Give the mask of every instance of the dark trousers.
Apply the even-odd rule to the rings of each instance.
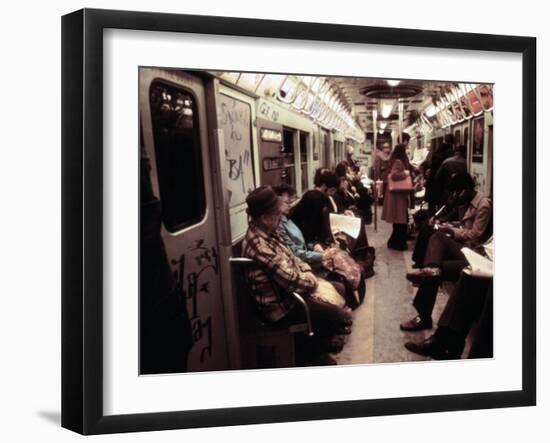
[[[489,356],[488,353],[492,353],[492,278],[485,278],[473,277],[467,274],[463,273],[456,285],[442,314],[438,324],[438,328],[448,328],[448,334],[456,337],[463,343],[469,332],[474,321],[484,316],[484,320],[480,325],[480,331],[482,335],[478,340],[481,340],[474,349],[474,355],[481,356]],[[491,294],[490,303],[486,303],[488,294]]]
[[[413,302],[413,305],[421,318],[426,319],[430,318],[434,307],[439,287],[442,281],[457,281],[460,277],[461,272],[469,263],[465,260],[451,260],[443,261],[441,265],[441,274],[439,278],[430,278],[423,281],[419,287]]]
[[[424,260],[424,265],[428,267],[436,267],[441,268],[444,260],[456,260],[467,261],[461,250],[464,246],[460,243],[444,234],[441,232],[436,232],[430,237]]]
[[[476,336],[474,338],[468,358],[493,358],[493,294],[492,281],[490,286],[488,289],[481,315],[478,321],[478,327]]]
[[[346,326],[346,320],[350,317],[342,308],[324,301],[308,296],[303,297],[308,306],[313,329],[315,334],[314,338],[325,338],[337,335],[340,330]],[[279,323],[290,324],[305,321],[303,307],[296,305],[290,311]],[[331,281],[331,283],[340,294],[345,298],[345,288],[342,283]]]
[[[407,224],[395,224],[394,222],[392,234],[388,240],[387,245],[390,249],[401,250],[407,250]]]
[[[423,267],[424,261],[425,256],[430,238],[435,231],[432,225],[429,225],[422,228],[418,233],[414,249],[412,256],[412,260],[415,262],[418,267]]]
[[[331,338],[339,334],[346,325],[346,321],[350,316],[337,306],[314,298],[305,296],[304,299],[308,306],[314,334],[311,338],[303,333],[296,336],[295,348],[297,361],[302,364],[315,359],[316,356],[323,354],[327,352],[327,345]],[[281,321],[281,323],[293,323],[305,321],[303,308],[295,306]],[[345,290],[343,284],[331,282],[340,294],[344,295]]]

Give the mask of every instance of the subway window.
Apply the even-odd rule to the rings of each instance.
[[[176,232],[200,221],[204,216],[206,208],[197,103],[192,92],[157,79],[150,86],[150,104],[160,195],[162,206],[162,218],[167,231]]]

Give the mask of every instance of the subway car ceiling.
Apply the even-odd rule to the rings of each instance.
[[[410,134],[412,138],[427,137],[435,130],[444,129],[459,124],[493,109],[493,84],[483,84],[408,80],[376,79],[348,77],[326,77],[272,74],[228,72],[211,72],[217,77],[227,83],[258,97],[274,101],[292,111],[306,116],[325,129],[343,133],[344,137],[363,144],[366,134],[393,132],[400,133],[404,131]]]

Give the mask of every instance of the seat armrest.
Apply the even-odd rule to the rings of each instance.
[[[255,263],[252,259],[244,257],[230,257],[229,260],[230,263],[235,264],[249,264],[251,265]]]
[[[307,335],[312,336],[314,335],[309,308],[303,297],[299,294],[295,292],[288,293],[303,307],[305,316],[307,329]],[[249,258],[243,257],[230,257],[229,260],[230,263],[236,265],[260,266],[253,260]]]
[[[311,337],[311,336],[315,335],[314,334],[312,326],[310,314],[308,305],[307,304],[301,295],[295,292],[290,293],[298,302],[303,307],[306,320],[307,328],[307,335]]]

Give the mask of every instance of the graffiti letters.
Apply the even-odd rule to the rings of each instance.
[[[218,275],[218,258],[216,249],[214,247],[208,248],[203,239],[196,241],[195,245],[190,248],[190,253],[188,254],[195,263],[195,271],[186,273],[186,255],[182,253],[178,259],[172,260],[172,264],[176,265],[176,269],[174,272],[177,284],[177,288],[183,293],[187,304],[189,319],[191,323],[193,342],[193,346],[201,346],[200,353],[200,362],[202,363],[206,357],[212,357],[213,339],[212,341],[213,334],[212,315],[200,315],[204,310],[204,306],[201,312],[201,301],[204,302],[204,297],[210,296],[210,280],[213,274]],[[212,303],[215,301],[211,298],[205,301]]]
[[[248,112],[245,112],[246,108],[237,108],[237,104],[234,100],[230,106],[224,102],[221,103],[220,124],[225,127],[229,127],[229,138],[232,140],[239,141],[243,139],[242,128],[248,124],[249,119]]]
[[[240,180],[243,193],[245,190],[245,180],[243,168],[248,166],[250,163],[250,151],[244,151],[244,153],[239,155],[237,159],[231,158],[227,158],[226,160],[228,163],[228,176],[230,179],[235,181]]]

